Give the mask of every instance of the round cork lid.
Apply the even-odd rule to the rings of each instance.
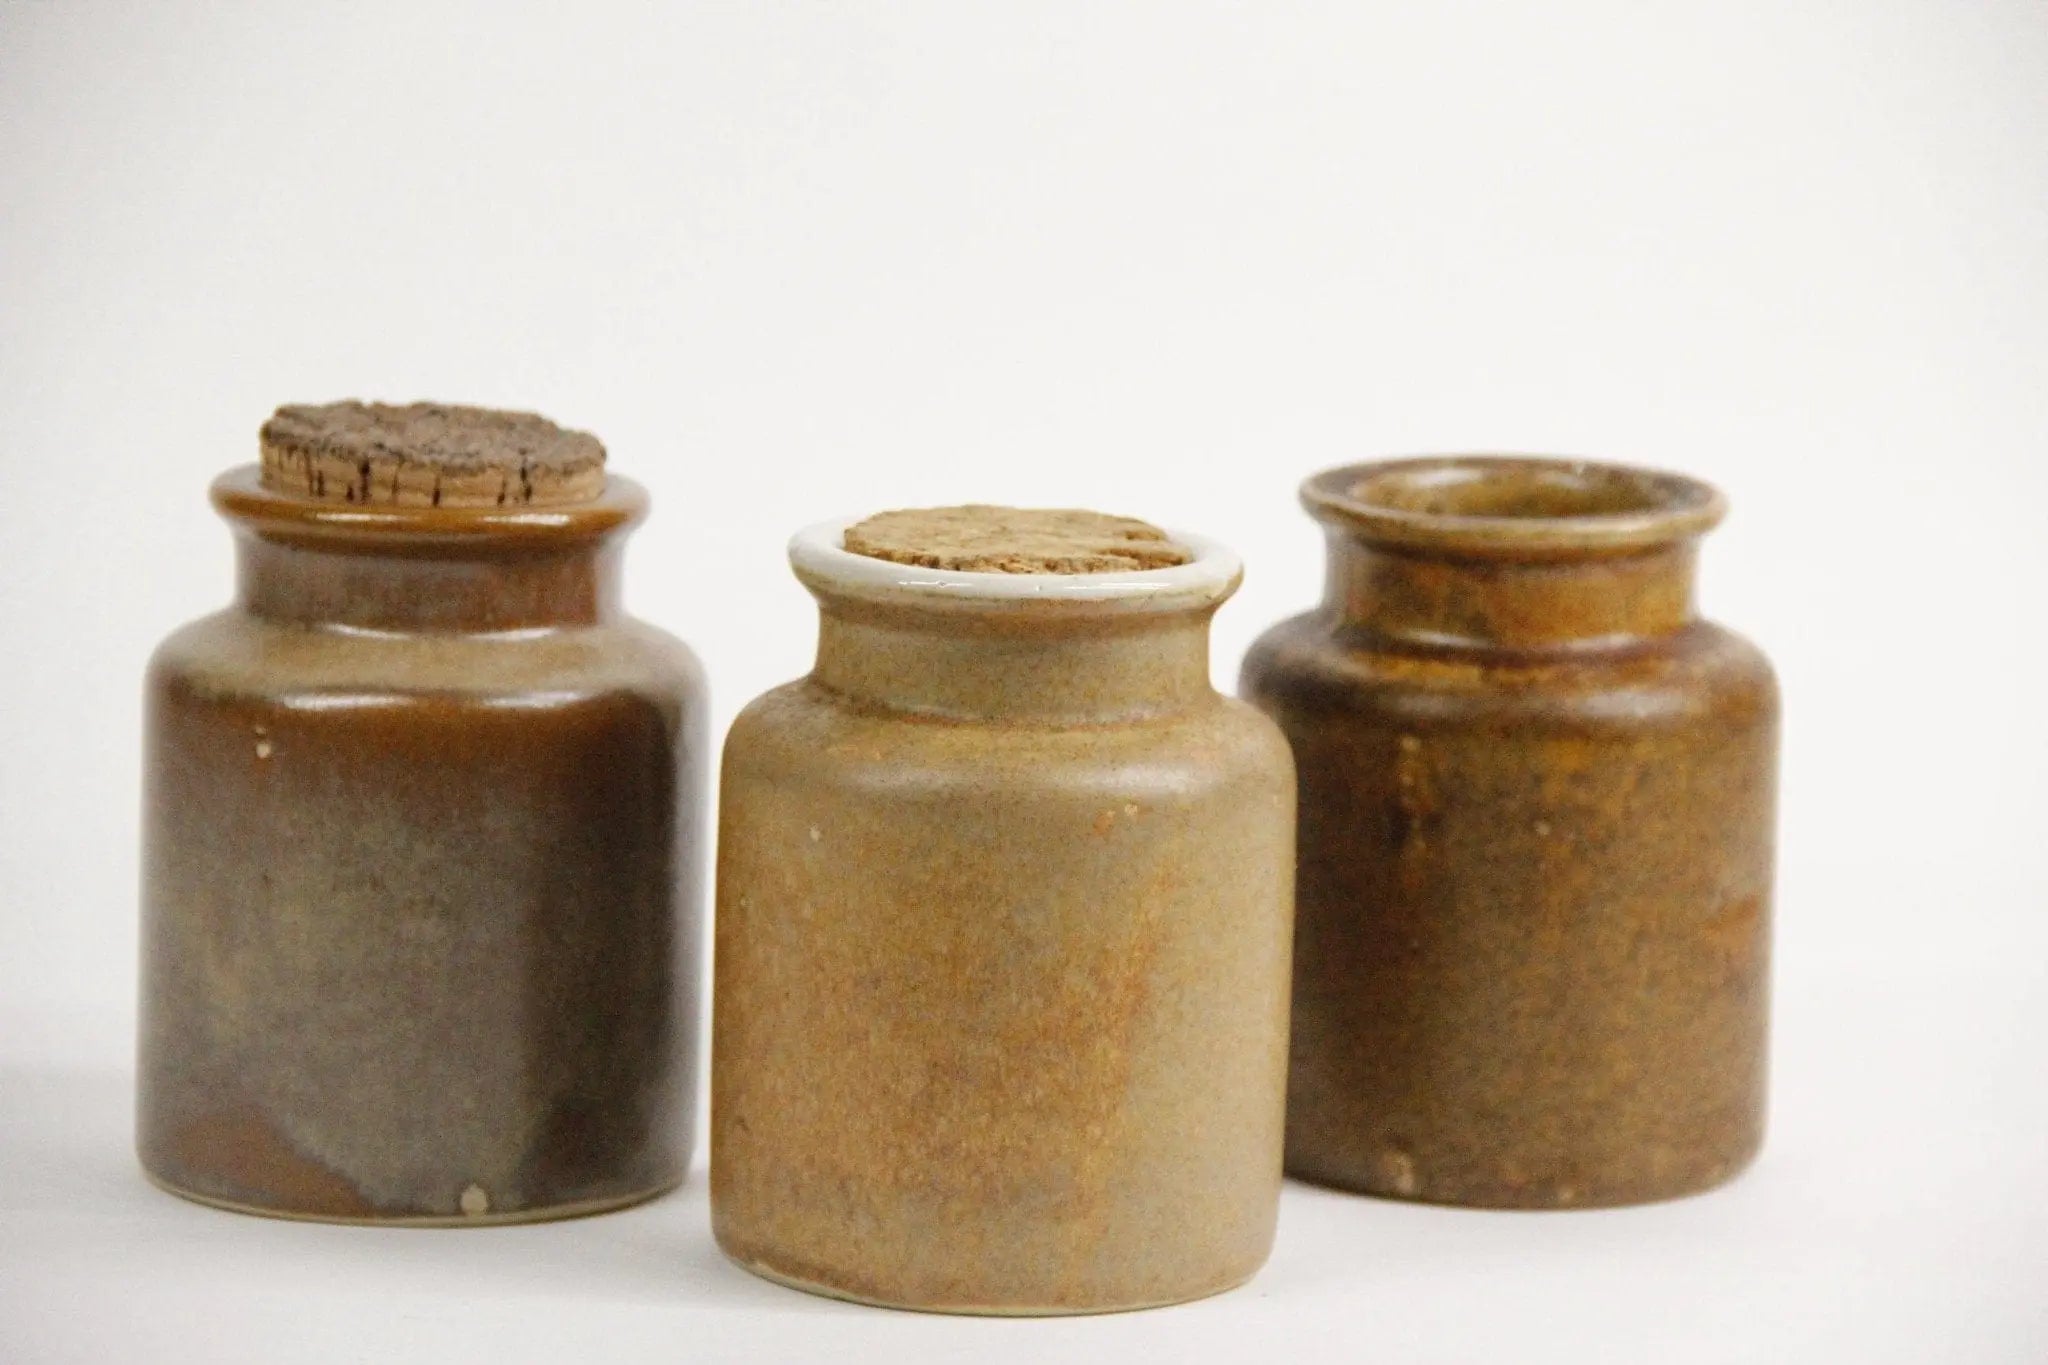
[[[1017,574],[1098,574],[1162,568],[1190,563],[1193,556],[1160,529],[1142,520],[1074,509],[1025,509],[983,505],[887,511],[848,526],[841,542],[847,552],[897,563],[956,571]]]
[[[551,506],[588,501],[605,491],[604,447],[592,434],[564,429],[538,414],[433,403],[392,405],[349,401],[326,404],[281,406],[260,430],[261,482],[271,490],[321,500],[366,505],[455,507]]]

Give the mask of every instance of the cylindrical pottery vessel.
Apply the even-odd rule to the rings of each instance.
[[[916,568],[846,552],[837,523],[799,534],[790,559],[822,610],[814,673],[757,699],[736,721],[724,750],[717,894],[712,1082],[712,1212],[718,1242],[739,1264],[802,1289],[891,1306],[975,1313],[1044,1314],[1112,1311],[1206,1296],[1252,1276],[1270,1250],[1281,1174],[1295,783],[1285,743],[1267,718],[1210,687],[1209,618],[1240,580],[1235,556],[1189,536],[1190,564],[1118,574],[1026,575]]]
[[[1542,1208],[1643,1202],[1709,1188],[1740,1170],[1759,1148],[1764,1117],[1777,702],[1771,669],[1755,647],[1695,614],[1695,543],[1724,512],[1713,488],[1672,474],[1560,460],[1453,456],[1336,468],[1306,482],[1302,498],[1329,535],[1329,578],[1322,607],[1271,629],[1246,658],[1242,691],[1287,731],[1300,773],[1300,839],[1287,1154],[1291,1174],[1375,1194],[1458,1204]]]
[[[623,536],[648,505],[639,487],[613,476],[593,498],[558,506],[361,505],[274,490],[249,466],[224,474],[211,490],[238,547],[238,598],[229,609],[180,629],[157,650],[147,677],[139,1155],[152,1179],[180,1195],[245,1211],[336,1221],[427,1224],[523,1221],[594,1211],[650,1197],[683,1178],[690,1146],[705,705],[700,667],[682,644],[623,615],[618,600]]]

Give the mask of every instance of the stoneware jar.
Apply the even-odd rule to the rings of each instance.
[[[458,408],[346,405],[282,410],[264,429],[264,463],[228,471],[211,490],[239,552],[235,603],[174,633],[156,652],[147,677],[139,1149],[150,1177],[175,1193],[247,1212],[341,1221],[457,1224],[533,1220],[621,1206],[673,1186],[688,1166],[705,704],[699,666],[682,644],[623,615],[618,591],[624,534],[648,508],[638,486],[604,474],[596,441],[529,416]]]
[[[1777,702],[1771,669],[1754,647],[1694,611],[1695,543],[1724,513],[1713,488],[1672,474],[1582,462],[1473,456],[1398,461],[1329,470],[1304,484],[1303,501],[1329,534],[1329,585],[1321,608],[1271,629],[1247,656],[1242,690],[1288,732],[1299,768],[1301,812],[1288,1137],[1290,1173],[1375,1194],[1461,1204],[1548,1208],[1629,1203],[1699,1191],[1731,1177],[1758,1151],[1764,1111]]]
[[[1188,563],[1120,572],[1032,572],[1014,556],[922,555],[924,563],[1004,563],[1010,573],[921,567],[849,552],[839,522],[799,533],[789,557],[822,610],[815,671],[756,700],[735,722],[723,754],[714,993],[711,1189],[715,1235],[732,1259],[768,1277],[823,1294],[902,1307],[975,1313],[1052,1314],[1126,1309],[1204,1296],[1246,1280],[1269,1254],[1281,1169],[1295,783],[1284,740],[1264,716],[1211,690],[1209,618],[1240,581],[1238,560],[1215,543],[1179,536]]]

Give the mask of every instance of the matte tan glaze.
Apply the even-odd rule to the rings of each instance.
[[[792,553],[822,612],[815,672],[756,701],[735,721],[723,757],[714,999],[711,1190],[715,1235],[730,1257],[759,1273],[817,1292],[899,1307],[978,1313],[1085,1313],[1167,1303],[1223,1290],[1253,1275],[1271,1248],[1281,1164],[1292,865],[1293,776],[1284,741],[1262,715],[1213,691],[1208,678],[1208,619],[1238,578],[1213,555],[1191,568],[1208,583],[1144,596],[1188,568],[1066,579],[1104,596],[988,597],[987,581],[1017,576],[910,570],[876,561],[849,571],[834,528],[829,552]]]
[[[1290,1174],[1371,1193],[1449,1203],[1533,1208],[1634,1203],[1706,1189],[1737,1173],[1759,1149],[1764,1118],[1777,703],[1772,671],[1754,646],[1695,615],[1694,542],[1721,517],[1719,495],[1679,476],[1575,462],[1454,457],[1332,469],[1303,485],[1306,506],[1328,528],[1331,572],[1323,606],[1271,629],[1247,655],[1241,690],[1288,732],[1301,777],[1298,902],[1287,1150]]]
[[[249,1212],[344,1221],[477,1224],[586,1213],[647,1197],[680,1181],[689,1160],[705,716],[701,670],[684,645],[622,615],[617,589],[624,531],[645,514],[645,494],[617,477],[595,501],[548,509],[357,508],[266,490],[252,465],[223,475],[212,490],[240,552],[237,603],[174,634],[156,652],[147,678],[139,1150],[150,1176],[176,1193]]]

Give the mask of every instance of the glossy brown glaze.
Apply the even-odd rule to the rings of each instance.
[[[641,1199],[677,1183],[688,1165],[705,713],[699,666],[682,644],[624,616],[617,602],[623,533],[645,513],[645,495],[617,477],[595,501],[543,510],[345,506],[263,489],[252,465],[221,477],[213,498],[236,532],[240,585],[235,606],[179,630],[157,650],[147,677],[139,1145],[145,1169],[163,1186],[201,1200],[273,1215],[384,1222],[509,1222],[588,1211]]]
[[[1356,465],[1310,479],[1303,500],[1329,533],[1330,576],[1323,606],[1270,630],[1247,655],[1241,690],[1289,734],[1300,776],[1299,876],[1287,1149],[1290,1174],[1371,1193],[1460,1204],[1545,1208],[1641,1202],[1706,1189],[1742,1169],[1759,1147],[1764,1116],[1777,701],[1771,670],[1756,648],[1694,612],[1694,544],[1722,515],[1714,490],[1677,476],[1577,462],[1467,457]]]
[[[977,1313],[1090,1313],[1188,1299],[1242,1282],[1266,1259],[1280,1180],[1292,861],[1293,774],[1284,743],[1264,716],[1214,693],[1208,678],[1208,619],[1236,582],[1235,562],[1218,550],[1183,568],[1066,578],[1039,598],[1014,575],[911,569],[845,554],[834,531],[791,552],[822,613],[814,673],[757,700],[736,720],[723,753],[713,1034],[712,1209],[720,1246],[747,1268],[812,1291],[895,1306]]]

